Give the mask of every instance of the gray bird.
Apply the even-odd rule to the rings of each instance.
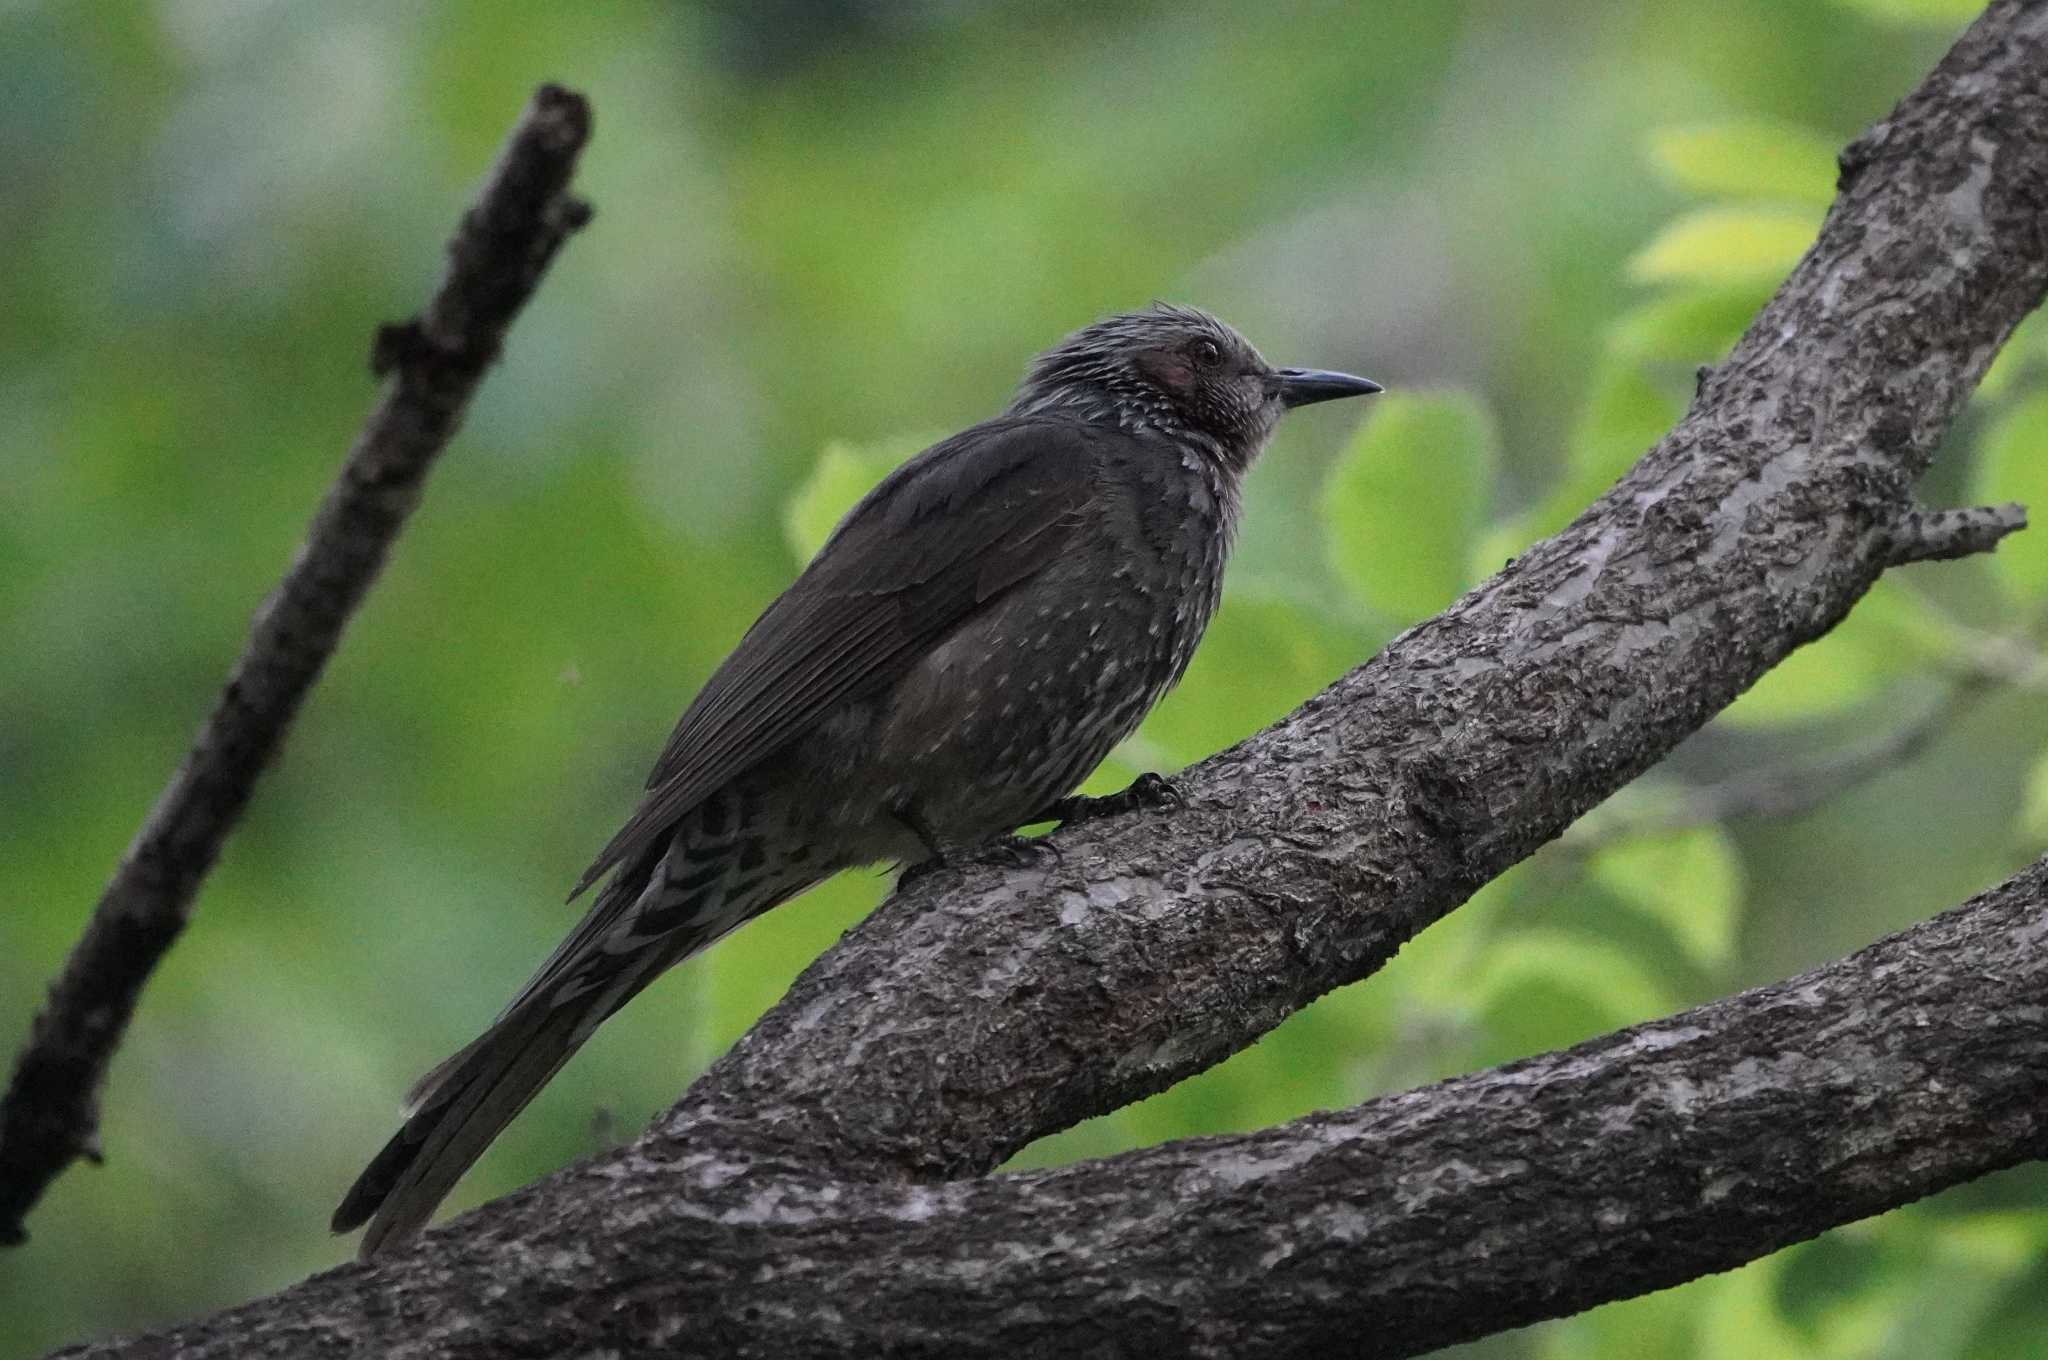
[[[651,773],[642,804],[584,874],[570,900],[610,874],[587,914],[480,1037],[427,1074],[408,1095],[408,1119],[351,1187],[331,1222],[338,1233],[368,1222],[363,1257],[416,1233],[465,1170],[598,1026],[665,970],[845,867],[944,860],[1040,820],[1070,821],[1161,795],[1155,775],[1109,800],[1067,796],[1183,674],[1217,603],[1238,511],[1240,482],[1287,408],[1381,390],[1370,380],[1320,370],[1272,369],[1234,329],[1196,309],[1158,305],[1087,326],[1038,358],[1006,411],[924,451],[894,471],[848,513],[800,577],[766,609],[688,707]]]

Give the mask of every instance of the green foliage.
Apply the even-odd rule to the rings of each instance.
[[[821,547],[848,510],[894,468],[929,441],[899,439],[878,445],[856,446],[840,439],[828,442],[808,476],[797,489],[784,512],[784,528],[791,550],[799,562],[806,562]]]
[[[776,21],[777,7],[450,4],[432,6],[14,5],[0,21],[0,174],[0,486],[0,853],[13,906],[0,914],[0,1032],[18,1037],[112,864],[175,761],[374,394],[359,359],[376,322],[416,308],[457,211],[532,84],[560,78],[593,94],[600,129],[579,180],[599,208],[526,315],[139,1013],[106,1095],[109,1165],[61,1181],[0,1273],[0,1358],[224,1306],[344,1259],[324,1212],[389,1129],[405,1084],[481,1026],[576,917],[556,896],[623,815],[674,714],[860,493],[925,441],[997,410],[1031,352],[1084,320],[1161,295],[1214,306],[1281,362],[1350,366],[1391,383],[1356,434],[1342,407],[1296,413],[1252,478],[1232,586],[1189,675],[1089,788],[1198,760],[1267,723],[1586,507],[1662,434],[1811,238],[1841,144],[1930,65],[1939,35],[1859,23],[1830,0],[1651,6],[1604,0],[1531,17],[1462,4],[1386,6],[938,6],[832,31]],[[2024,695],[1943,736],[1901,776],[1800,819],[1631,835],[1649,790],[1616,801],[1596,854],[1545,851],[1421,934],[1384,971],[1293,1016],[1262,1043],[1168,1092],[1026,1150],[1035,1165],[1283,1119],[1537,1051],[1788,974],[1960,898],[2048,844],[2048,714]],[[1487,1343],[1486,1356],[1642,1360],[1716,1355],[2021,1360],[2048,1327],[2039,1180],[1978,1186],[1750,1268]],[[464,1208],[636,1130],[880,896],[885,876],[855,872],[750,925],[634,1002],[512,1127],[455,1197]],[[2044,602],[2038,529],[1981,563],[1912,568],[1766,679],[1700,746],[1738,765],[1873,723]],[[1926,494],[2035,502],[2048,326],[2031,322],[2000,357]],[[1962,23],[1976,0],[1843,0],[1870,17]]]
[[[1374,411],[1340,453],[1322,493],[1320,508],[1331,567],[1356,598],[1388,618],[1407,619],[1428,615],[1446,604],[1466,585],[1464,566],[1472,537],[1482,526],[1499,450],[1498,432],[1483,405],[1468,393],[1392,393],[1376,398]]]
[[[1749,283],[1692,288],[1649,301],[1620,316],[1612,325],[1608,334],[1610,351],[1618,357],[1642,363],[1655,362],[1695,363],[1720,359],[1772,293],[1774,284]]]
[[[1778,204],[1709,206],[1692,210],[1673,220],[1628,261],[1631,276],[1644,283],[1681,283],[1726,286],[1780,279],[1812,243],[1821,215]]]
[[[2048,513],[2048,390],[2038,390],[2002,411],[1981,439],[1973,494],[1987,503],[2017,501],[2041,513]],[[2037,608],[2048,603],[2048,534],[2036,531],[2018,535],[2002,544],[1992,559],[1993,566],[2016,602]]]
[[[1487,952],[1469,984],[1483,1039],[1477,1046],[1481,1066],[1569,1045],[1586,1037],[1656,1017],[1672,1009],[1673,998],[1652,976],[1638,957],[1614,943],[1575,932],[1532,929],[1518,931]]]
[[[1760,119],[1736,119],[1722,122],[1661,129],[1652,133],[1649,142],[1651,161],[1675,187],[1697,194],[1777,199],[1825,208],[1832,199],[1837,154],[1832,142],[1803,128]]]
[[[1660,835],[1637,836],[1605,847],[1592,857],[1589,867],[1593,880],[1667,929],[1692,961],[1706,969],[1721,969],[1733,959],[1742,897],[1742,874],[1736,849],[1725,831],[1708,825]]]
[[[1175,767],[1195,762],[1274,722],[1361,659],[1366,650],[1360,636],[1285,598],[1235,591],[1226,596],[1180,686],[1164,700],[1141,729],[1138,739],[1150,754],[1148,764]]]
[[[1975,0],[1834,0],[1835,3],[1877,22],[1901,25],[1927,25],[1947,29],[1953,29],[1977,17],[1984,7]]]
[[[1889,636],[1867,625],[1860,609],[1820,640],[1795,650],[1725,711],[1725,720],[1736,725],[1769,726],[1839,716],[1870,700],[1902,674],[1904,658],[1891,648]]]

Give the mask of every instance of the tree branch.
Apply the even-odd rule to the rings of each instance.
[[[2009,503],[2005,505],[1931,511],[1913,507],[1892,523],[1885,534],[1886,547],[1884,559],[1887,565],[1904,565],[1917,562],[1951,560],[1990,551],[2006,536],[2027,526],[2026,510],[2021,506]]]
[[[1242,1138],[1183,1143],[1051,1173],[968,1180],[1032,1139],[1164,1087],[1244,1046],[1316,995],[1372,972],[1409,937],[1655,762],[1795,647],[1826,632],[1896,560],[1915,480],[1998,345],[2048,287],[2048,6],[1999,0],[1895,113],[1844,154],[1842,191],[1812,249],[1670,435],[1570,527],[1266,731],[1186,775],[1186,806],[1060,832],[1063,858],[1020,870],[981,863],[921,877],[846,937],[642,1140],[478,1211],[374,1267],[345,1266],[268,1300],[127,1349],[162,1355],[334,1351],[463,1356],[577,1350],[782,1354],[1172,1345],[1212,1353],[1292,1355],[1371,1332],[1400,1353],[1661,1286],[2044,1151],[2048,940],[2039,867],[1973,906],[1808,977],[1551,1056]]]
[[[1179,1354],[1273,1358],[1352,1353],[1368,1327],[1375,1356],[1406,1356],[1694,1278],[2048,1150],[2048,859],[1956,910],[1808,974],[1562,1051],[1244,1136],[1189,1140],[1068,1168],[934,1185],[843,1181],[774,1159],[773,1148],[711,1142],[654,1162],[647,1146],[594,1161],[478,1211],[387,1267],[348,1264],[267,1300],[156,1337],[59,1353],[192,1360],[259,1355],[850,1355]]]
[[[420,496],[432,461],[458,429],[469,400],[557,250],[591,215],[566,189],[591,123],[583,97],[546,85],[530,101],[485,185],[449,243],[446,273],[422,314],[378,331],[371,364],[386,385],[280,586],[257,611],[247,644],[188,753],[131,843],[35,1021],[0,1105],[0,1245],[25,1241],[23,1218],[50,1182],[78,1156],[100,1161],[97,1093],[145,982],[189,919],[195,893],[310,689]]]
[[[796,1156],[827,1156],[847,1174],[945,1178],[984,1172],[1035,1139],[1162,1089],[1244,1047],[1319,994],[1373,973],[1409,938],[1654,764],[1793,649],[1827,632],[1911,541],[1956,544],[1953,522],[1915,508],[1913,483],[1999,345],[2048,288],[2048,8],[1995,3],[1912,95],[1845,154],[1852,168],[1816,242],[1726,361],[1710,373],[1686,418],[1571,526],[1265,731],[1177,777],[1187,803],[1154,815],[1090,823],[1058,836],[1062,859],[1023,871],[988,863],[915,881],[817,962],[649,1136],[675,1148],[752,1119]]]

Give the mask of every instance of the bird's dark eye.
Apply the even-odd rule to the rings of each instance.
[[[1205,368],[1213,368],[1220,364],[1222,359],[1222,348],[1213,340],[1205,338],[1199,338],[1191,345],[1189,352],[1198,365]]]

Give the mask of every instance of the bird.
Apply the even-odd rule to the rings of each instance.
[[[578,881],[569,900],[598,887],[586,914],[479,1037],[423,1076],[408,1094],[403,1124],[350,1187],[331,1221],[337,1234],[369,1224],[359,1248],[365,1260],[413,1237],[484,1149],[600,1025],[661,974],[746,922],[847,867],[892,862],[909,868],[953,862],[1040,820],[1067,823],[1173,797],[1173,786],[1153,774],[1104,799],[1075,798],[1073,791],[1182,676],[1219,601],[1245,477],[1287,409],[1383,390],[1371,380],[1328,370],[1271,367],[1236,329],[1198,308],[1157,303],[1087,325],[1036,357],[1005,411],[909,458],[850,509],[798,578],[766,608],[689,704],[649,774],[643,800]]]

